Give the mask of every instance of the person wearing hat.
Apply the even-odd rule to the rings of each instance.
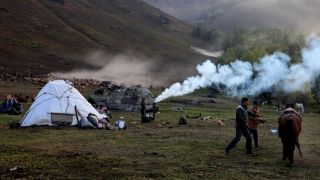
[[[146,122],[145,117],[146,119],[146,102],[145,104],[146,97],[142,97],[141,106],[141,123],[145,123]]]
[[[259,148],[258,141],[258,131],[259,123],[264,123],[267,121],[260,117],[256,117],[248,116],[248,127],[250,134],[254,135],[253,136],[254,144],[255,144],[255,148]],[[259,103],[256,99],[253,103],[253,105],[249,108],[248,112],[249,111],[253,114],[261,116],[259,109]]]

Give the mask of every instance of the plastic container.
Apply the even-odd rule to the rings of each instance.
[[[271,133],[277,133],[277,130],[271,130]]]
[[[125,121],[116,121],[115,124],[117,127],[122,128],[124,127],[125,123]]]

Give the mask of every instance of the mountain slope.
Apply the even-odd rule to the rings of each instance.
[[[168,68],[177,65],[183,69],[190,66],[194,66],[198,63],[204,61],[207,57],[197,54],[189,48],[193,46],[199,47],[206,46],[205,42],[191,36],[192,26],[167,14],[140,0],[42,0],[27,1],[23,0],[0,2],[0,59],[1,63],[0,70],[3,72],[22,71],[20,72],[30,71],[34,74],[41,74],[56,71],[69,71],[73,69],[81,68],[98,69],[100,66],[93,63],[87,58],[90,53],[101,51],[108,55],[126,54],[130,56],[139,57],[141,56],[147,59],[156,59],[158,64],[166,64]],[[157,66],[157,71],[165,71],[166,66]],[[100,61],[107,62],[107,57]]]
[[[318,9],[320,2],[315,0],[304,1],[298,0],[274,0],[270,1],[260,0],[230,0],[226,1],[218,0],[204,0],[200,2],[197,0],[145,0],[164,11],[191,24],[195,24],[199,23],[200,25],[209,29],[216,29],[224,31],[232,31],[235,29],[247,28],[245,29],[254,29],[262,27],[267,28],[276,28],[309,32],[318,32],[320,27],[318,20],[320,13]]]

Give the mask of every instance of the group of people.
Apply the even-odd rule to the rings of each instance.
[[[249,103],[249,99],[247,97],[243,97],[241,103],[237,108],[236,113],[236,126],[235,124],[236,132],[236,136],[228,145],[225,149],[226,154],[229,155],[229,151],[240,141],[242,134],[246,139],[246,144],[247,154],[255,154],[252,150],[252,139],[251,135],[252,133],[253,137],[255,148],[259,148],[258,139],[258,128],[260,123],[264,123],[268,121],[264,119],[262,119],[262,116],[259,111],[259,103],[258,101],[254,101],[252,107],[248,108]],[[290,104],[288,104],[285,108],[285,110],[281,113],[280,117],[288,113],[293,113],[298,116],[301,120],[302,121],[300,114],[294,110],[294,106],[290,106]]]
[[[253,101],[253,105],[249,108],[248,107],[249,103],[249,99],[247,97],[243,97],[241,103],[237,108],[236,113],[236,126],[235,124],[236,132],[236,136],[228,145],[225,149],[225,153],[229,156],[229,151],[240,141],[242,134],[246,139],[246,146],[247,154],[255,154],[252,150],[252,140],[251,133],[253,136],[255,148],[259,148],[258,139],[258,128],[260,123],[264,123],[268,121],[264,119],[262,119],[262,114],[260,114],[259,109],[259,102],[257,101]],[[283,116],[289,113],[294,114],[302,120],[302,119],[299,113],[295,111],[294,106],[293,104],[287,104],[284,111],[281,113],[279,119]]]
[[[253,134],[255,146],[257,148],[259,147],[258,142],[258,135],[257,131],[259,123],[263,123],[267,121],[261,118],[262,116],[259,111],[258,106],[259,106],[259,102],[258,101],[254,101],[253,106],[251,106],[248,110],[249,100],[247,97],[243,97],[241,103],[237,108],[236,113],[236,126],[235,124],[236,132],[236,136],[229,144],[225,149],[226,154],[228,155],[230,150],[240,141],[242,135],[244,135],[246,139],[246,144],[247,154],[255,154],[252,150],[252,139],[251,134]]]

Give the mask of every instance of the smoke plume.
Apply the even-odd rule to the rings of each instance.
[[[320,38],[315,35],[311,35],[306,38],[306,46],[301,51],[302,59],[302,63],[296,64],[291,64],[291,60],[289,56],[281,52],[277,52],[271,55],[266,55],[257,62],[253,64],[239,60],[237,60],[229,65],[216,65],[209,60],[206,60],[203,64],[196,67],[200,75],[187,78],[182,84],[178,83],[173,84],[155,99],[155,102],[159,102],[167,98],[174,96],[181,96],[193,92],[194,90],[212,85],[224,85],[228,93],[233,96],[238,96],[249,95],[253,96],[264,91],[268,91],[274,88],[281,90],[285,92],[304,91],[304,85],[309,82],[313,82],[315,77],[320,74]]]
[[[96,66],[100,66],[102,68],[95,70],[75,70],[69,73],[60,73],[62,77],[74,78],[73,77],[88,79],[93,79],[103,81],[108,81],[125,84],[127,86],[135,85],[150,86],[150,84],[156,85],[162,83],[161,80],[155,77],[150,73],[154,65],[154,61],[149,59],[130,56],[124,55],[119,55],[111,57],[102,52],[96,52],[89,55],[86,60]]]

